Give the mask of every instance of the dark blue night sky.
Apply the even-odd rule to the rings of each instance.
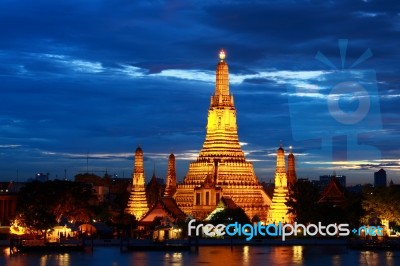
[[[383,167],[394,182],[400,183],[399,137],[400,133],[399,99],[400,48],[400,3],[393,1],[253,1],[65,1],[0,1],[0,181],[32,178],[38,172],[50,173],[50,178],[64,178],[66,168],[68,178],[87,170],[102,175],[106,172],[129,178],[133,167],[133,153],[139,143],[145,152],[146,179],[150,178],[155,164],[157,177],[166,177],[168,155],[173,151],[177,159],[178,181],[186,174],[189,161],[195,159],[204,140],[208,106],[214,87],[214,78],[219,49],[225,48],[230,71],[231,92],[234,96],[238,115],[239,137],[248,159],[254,162],[256,174],[263,181],[273,180],[276,149],[281,141],[287,151],[292,144],[296,158],[298,177],[317,179],[319,175],[335,173],[348,175],[348,184],[373,182],[373,173]]]

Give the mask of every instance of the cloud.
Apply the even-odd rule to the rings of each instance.
[[[109,160],[120,159],[130,159],[133,157],[134,153],[85,153],[87,154],[81,153],[68,153],[60,152],[42,151],[42,154],[48,156],[54,156],[62,158],[75,159],[91,159],[89,160],[96,159],[94,160],[101,159],[99,160],[105,159]]]
[[[2,144],[4,145],[0,145],[0,148],[18,148],[22,146],[23,145],[15,144]]]

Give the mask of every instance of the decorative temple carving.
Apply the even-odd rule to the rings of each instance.
[[[226,54],[222,49],[219,55],[220,61],[217,63],[215,93],[211,97],[206,129],[206,137],[202,148],[196,161],[190,163],[188,172],[182,183],[178,185],[174,197],[178,205],[186,214],[194,216],[196,218],[203,218],[214,209],[219,199],[223,196],[228,196],[240,207],[246,212],[250,219],[256,215],[264,221],[270,204],[271,200],[265,192],[259,182],[254,172],[253,166],[251,162],[246,161],[244,154],[239,143],[236,119],[236,110],[233,97],[230,93],[229,88],[229,74],[228,65],[225,60]]]

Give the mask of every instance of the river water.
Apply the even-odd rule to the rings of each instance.
[[[216,265],[220,266],[243,265],[339,265],[400,265],[400,251],[366,251],[350,250],[345,247],[339,246],[239,246],[235,247],[223,246],[210,246],[206,247],[199,247],[198,251],[166,252],[159,251],[135,252],[120,252],[119,248],[115,247],[95,247],[93,251],[62,253],[49,253],[19,254],[9,255],[9,248],[3,248],[3,256],[0,257],[0,265],[9,266],[87,266],[91,265],[102,266],[139,265],[137,266],[158,265]]]

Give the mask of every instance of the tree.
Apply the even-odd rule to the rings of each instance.
[[[227,208],[221,211],[217,212],[211,217],[210,222],[214,224],[228,224],[232,223],[237,222],[240,224],[246,224],[250,223],[250,221],[244,210],[238,207],[239,208]]]
[[[345,214],[346,219],[346,223],[348,223],[353,227],[359,227],[360,225],[360,219],[362,216],[364,212],[362,206],[362,194],[360,193],[346,193],[345,195],[346,199],[343,207]]]
[[[353,226],[357,226],[363,211],[361,207],[361,197],[358,195],[345,192],[345,199],[343,203],[337,206],[336,204],[329,202],[318,203],[321,196],[318,187],[310,182],[306,181],[297,181],[292,187],[287,204],[289,208],[289,213],[293,213],[296,217],[296,222],[304,224],[321,222],[322,224],[339,223],[348,223]]]
[[[54,212],[58,220],[63,216],[67,218],[70,221],[86,222],[90,222],[94,216],[94,212],[93,207],[89,204],[91,199],[93,196],[93,190],[91,185],[85,183],[55,180],[51,186],[58,191],[59,195],[58,199],[54,207]]]
[[[91,220],[92,216],[92,211],[88,201],[92,195],[92,189],[90,185],[76,182],[55,180],[54,181],[40,182],[36,181],[28,183],[21,190],[19,194],[17,209],[17,216],[22,225],[32,231],[36,231],[36,234],[40,234],[54,227],[61,218],[64,217],[75,222],[77,221],[86,222]]]
[[[365,213],[361,220],[364,224],[379,223],[378,219],[396,223],[396,224],[400,224],[400,188],[393,186],[382,188],[366,188],[363,192],[364,198],[362,202],[362,207]]]
[[[294,214],[298,223],[306,224],[309,223],[314,223],[318,222],[320,216],[319,211],[319,206],[317,203],[320,196],[318,187],[310,182],[306,181],[296,181],[293,185],[289,195],[289,199],[287,205],[289,208],[289,213]]]
[[[26,184],[26,186],[22,188],[19,194],[17,209],[17,216],[21,225],[26,228],[30,231],[37,235],[42,235],[46,236],[47,235],[42,233],[52,228],[56,225],[56,216],[53,211],[53,192],[48,190],[47,182],[43,183],[36,181]]]

